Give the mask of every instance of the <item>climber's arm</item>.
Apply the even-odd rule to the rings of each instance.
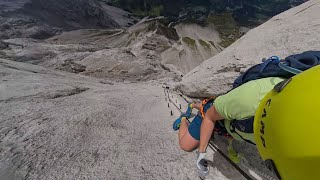
[[[216,111],[216,109],[214,105],[209,109],[208,109],[203,120],[200,131],[200,139],[199,152],[201,153],[206,152],[206,149],[208,145],[214,129],[215,123],[220,120],[221,120],[225,119]]]

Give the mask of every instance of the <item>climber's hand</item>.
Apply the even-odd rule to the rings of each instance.
[[[197,152],[197,168],[199,175],[199,176],[204,177],[206,177],[209,173],[209,168],[207,160],[205,159],[206,155],[206,153],[203,153]]]

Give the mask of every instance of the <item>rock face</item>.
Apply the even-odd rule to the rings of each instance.
[[[231,46],[224,50],[218,45],[221,40],[214,28],[206,28],[195,25],[180,24],[174,28],[161,25],[156,19],[146,19],[127,29],[83,29],[66,32],[56,36],[50,37],[64,28],[100,27],[108,26],[108,18],[104,18],[104,12],[96,1],[74,0],[87,6],[83,7],[77,4],[62,6],[54,2],[64,3],[68,1],[13,0],[0,2],[1,11],[0,15],[2,40],[0,42],[0,59],[0,70],[0,178],[4,171],[9,179],[194,179],[199,177],[194,168],[194,154],[182,152],[179,148],[175,132],[171,131],[172,121],[180,116],[180,112],[172,106],[167,107],[168,94],[164,94],[161,85],[169,81],[181,79],[181,75],[185,75],[176,88],[185,94],[194,97],[205,97],[226,92],[235,78],[240,73],[263,58],[273,55],[285,56],[307,50],[318,50],[320,46],[319,14],[320,2],[313,0],[271,19],[269,22],[251,31]],[[226,161],[215,153],[212,175],[214,179],[242,179],[239,173],[233,171]],[[269,173],[261,161],[254,146],[238,143],[236,149],[247,157],[248,162],[243,165],[257,167],[259,171]],[[178,94],[171,94],[177,104],[187,105]],[[221,51],[222,52],[186,74],[192,68]],[[61,14],[70,7],[70,13],[60,21]],[[228,142],[220,142],[226,152]],[[42,12],[39,16],[26,7]],[[80,17],[87,18],[93,22],[79,21]],[[117,21],[117,24],[128,24],[128,21]],[[45,14],[40,8],[46,8],[49,13]],[[53,22],[46,22],[46,18],[53,18]],[[121,16],[122,12],[111,17]],[[48,6],[45,2],[50,2],[52,6]],[[175,113],[170,117],[170,111]]]
[[[138,83],[118,83],[67,72],[58,71],[30,64],[0,59],[0,156],[0,174],[1,180],[22,179],[154,179],[199,179],[195,164],[196,153],[187,153],[180,150],[178,143],[177,133],[172,130],[172,121],[180,116],[180,111],[173,106],[167,107],[168,93],[164,94],[164,90],[158,82]],[[245,179],[220,155],[208,149],[208,159],[214,159],[208,179]],[[249,148],[241,148],[241,154],[250,156],[249,163],[249,168],[244,169],[249,175],[249,171],[257,172],[256,167],[261,160],[250,151],[243,152]],[[170,92],[170,99],[186,107],[187,103],[179,96]],[[221,141],[218,145],[227,149],[227,142]],[[174,115],[170,116],[170,110]],[[254,169],[250,168],[253,163]]]
[[[10,1],[6,1],[0,2],[0,39],[5,39],[19,37],[29,37],[37,39],[45,39],[53,36],[63,31],[68,31],[77,29],[94,28],[112,28],[130,26],[135,22],[135,18],[130,18],[130,15],[122,10],[114,8],[95,0],[20,0],[14,0]]]
[[[152,179],[197,179],[196,171],[190,172],[194,165],[186,162],[193,162],[195,155],[191,153],[185,153],[179,149],[175,132],[170,131],[171,119],[165,100],[163,90],[160,85],[140,84],[109,83],[100,79],[92,78],[76,74],[56,71],[30,64],[0,59],[0,150],[0,176],[2,180],[21,179]],[[232,169],[223,173],[236,177],[240,175]],[[218,172],[211,175],[221,178],[224,176]],[[225,163],[222,159],[216,163]]]
[[[287,11],[273,18],[264,24],[250,31],[232,45],[216,56],[206,61],[188,73],[176,87],[176,89],[189,96],[196,97],[206,97],[227,92],[230,89],[233,82],[238,75],[246,69],[253,65],[261,62],[262,58],[269,57],[273,55],[277,55],[283,58],[295,53],[300,53],[309,50],[320,50],[320,43],[318,40],[320,37],[320,15],[319,17],[320,3],[318,0],[311,0],[297,7]]]

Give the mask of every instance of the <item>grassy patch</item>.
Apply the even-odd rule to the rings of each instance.
[[[182,38],[183,43],[184,42],[190,47],[194,49],[196,49],[196,41],[193,39],[189,37],[186,37]]]
[[[213,47],[217,48],[214,42],[213,41],[209,41],[209,42]]]
[[[138,32],[137,30],[135,33],[134,31],[134,36],[135,38],[139,36],[140,34],[139,30]]]
[[[196,13],[207,13],[208,12],[208,8],[204,6],[193,6],[186,9],[188,9],[188,10],[193,12]]]
[[[149,23],[146,29],[146,31],[154,31],[157,27],[157,23],[158,22],[154,21],[150,23]]]
[[[158,5],[160,6],[155,6],[150,9],[151,10],[145,11],[139,9],[135,10],[133,10],[133,13],[132,11],[133,15],[140,17],[145,17],[147,16],[156,17],[160,16],[164,9],[163,5]]]
[[[233,40],[223,40],[223,41],[219,43],[219,45],[225,48],[229,47],[231,45],[236,41]]]
[[[129,41],[128,40],[125,46],[125,47],[129,47],[127,46],[131,45],[131,43],[136,39],[134,38],[130,38]]]
[[[209,49],[210,49],[210,44],[205,41],[204,41],[200,39],[199,41],[198,39],[199,42],[204,48]]]
[[[180,38],[176,31],[176,29],[172,28],[170,28],[159,23],[158,22],[156,30],[156,34],[162,35],[168,38],[168,39],[172,39],[173,40],[178,41]]]
[[[239,39],[241,35],[240,34],[239,27],[236,22],[233,18],[231,14],[227,12],[223,12],[225,13],[217,14],[213,14],[209,15],[207,19],[207,23],[211,24],[215,24],[214,25],[219,33],[222,40],[221,44],[220,42],[219,44],[223,47],[225,47],[225,48],[229,46],[238,39]]]

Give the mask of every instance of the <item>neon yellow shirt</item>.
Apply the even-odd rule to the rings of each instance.
[[[276,77],[272,77],[270,78],[265,78],[251,81],[246,83],[224,95],[218,97],[215,101],[215,107],[217,111],[221,116],[225,118],[224,124],[229,134],[238,140],[243,141],[239,136],[239,135],[235,133],[231,133],[230,128],[230,123],[234,120],[241,120],[249,118],[255,115],[255,113],[258,107],[260,102],[268,92],[274,88],[274,86],[284,79]],[[241,132],[236,130],[242,137],[255,143],[253,134],[245,133]]]

